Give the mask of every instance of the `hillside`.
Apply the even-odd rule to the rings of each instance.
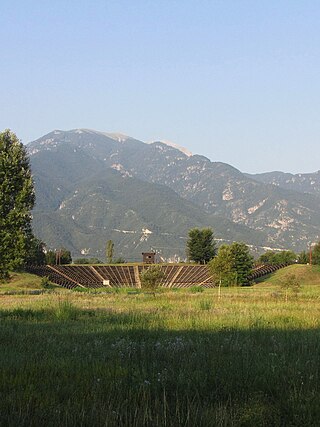
[[[191,227],[213,227],[217,238],[231,239],[235,237],[243,239],[247,230],[243,227],[225,219],[205,213],[192,203],[179,197],[172,189],[161,185],[148,183],[110,168],[100,167],[99,161],[93,162],[81,154],[73,153],[74,162],[70,161],[64,150],[57,150],[48,156],[46,152],[32,157],[32,167],[35,177],[37,202],[33,214],[33,226],[36,234],[42,238],[51,248],[64,246],[70,249],[75,257],[83,255],[97,256],[104,260],[105,242],[111,238],[115,243],[116,257],[121,256],[133,261],[141,260],[141,252],[155,249],[167,259],[184,259],[187,233]],[[264,240],[256,232],[252,237],[254,243],[259,244]],[[54,165],[58,165],[58,172],[55,176],[56,170]],[[73,168],[73,163],[79,166]]]
[[[277,186],[259,182],[227,164],[211,161],[205,157],[191,154],[163,142],[145,143],[121,134],[109,134],[83,129],[69,131],[55,131],[29,144],[28,148],[36,186],[37,202],[34,212],[34,226],[36,233],[52,247],[64,245],[70,248],[75,256],[87,253],[93,256],[104,257],[105,241],[111,238],[116,244],[119,255],[138,260],[142,251],[158,247],[166,258],[185,258],[185,241],[189,227],[214,226],[217,238],[228,240],[242,240],[252,245],[299,250],[305,249],[309,241],[319,240],[320,219],[318,212],[318,198],[314,195],[283,189]]]
[[[294,274],[297,278],[301,286],[309,286],[320,285],[320,266],[316,265],[315,266],[296,264],[298,265],[291,265],[287,267],[281,269],[269,275],[264,277],[259,280],[261,282],[258,286],[265,285],[279,285],[283,280],[286,275],[290,274]]]
[[[304,174],[293,174],[276,171],[277,172],[271,172],[251,175],[247,174],[247,176],[265,184],[271,184],[279,187],[284,189],[296,191],[302,193],[308,193],[320,196],[320,171],[312,173]]]

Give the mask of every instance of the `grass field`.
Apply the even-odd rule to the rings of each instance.
[[[189,290],[167,291],[155,295],[125,291],[105,294],[55,290],[40,295],[18,294],[26,287],[39,289],[41,285],[37,278],[17,275],[12,285],[17,291],[16,295],[4,294],[11,284],[0,285],[0,343],[0,426],[7,426],[207,426],[319,426],[320,417],[320,271],[318,267],[302,266],[291,266],[272,275],[263,282],[247,288],[223,288],[220,300],[216,289],[206,290],[202,293]],[[279,289],[280,280],[288,271],[296,273],[302,285],[301,292],[286,303]]]

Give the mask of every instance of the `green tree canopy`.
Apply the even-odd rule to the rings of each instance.
[[[320,264],[320,242],[318,242],[314,247],[313,245],[312,256],[312,264]]]
[[[301,251],[303,252],[299,253],[297,260],[299,264],[308,264],[310,259],[309,253],[305,252],[307,251]]]
[[[235,242],[230,245],[222,245],[219,249],[217,256],[209,262],[209,268],[213,278],[216,283],[220,283],[225,286],[238,285],[242,286],[248,284],[250,275],[253,267],[253,258],[250,253],[248,246],[243,243]]]
[[[165,276],[165,275],[160,266],[156,265],[152,265],[147,269],[142,271],[140,276],[142,289],[143,288],[148,289],[154,292],[155,290],[159,285],[161,281]]]
[[[265,264],[275,265],[278,264],[291,264],[295,262],[297,258],[297,255],[292,251],[281,251],[275,252],[271,250],[267,251],[258,258],[258,262]]]
[[[253,257],[250,253],[248,246],[244,243],[240,242],[233,242],[230,246],[231,257],[232,261],[232,268],[236,273],[236,285],[244,285],[248,284],[248,279],[252,272],[253,266]]]
[[[19,267],[24,263],[27,252],[28,241],[32,238],[31,223],[31,209],[33,208],[35,199],[33,182],[30,169],[29,160],[24,147],[15,134],[8,130],[0,133],[0,279],[7,278],[10,270]]]
[[[220,246],[217,256],[212,259],[209,263],[209,268],[215,282],[223,286],[228,286],[234,284],[235,280],[235,273],[232,268],[232,259],[231,255],[230,246],[225,244]]]
[[[27,252],[25,260],[25,264],[30,265],[43,265],[46,263],[45,244],[39,239],[35,237],[33,237],[28,241],[27,248]]]
[[[112,240],[108,240],[107,242],[106,249],[106,259],[108,263],[112,263],[113,262],[114,250],[114,242]]]
[[[204,264],[209,262],[216,254],[216,245],[215,245],[213,232],[211,228],[204,228],[202,229],[196,228],[189,230],[187,245],[187,254],[189,259],[198,263]]]
[[[68,264],[72,263],[72,259],[70,251],[64,248],[63,248],[53,251],[54,250],[49,250],[46,254],[46,264],[50,265],[61,264]]]

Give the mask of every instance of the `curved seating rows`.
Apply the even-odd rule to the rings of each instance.
[[[107,281],[111,287],[140,287],[139,277],[143,270],[149,267],[144,265],[134,266],[118,265],[120,266],[89,266],[60,265],[56,266],[28,266],[27,270],[42,277],[48,277],[49,280],[61,286],[71,289],[80,286],[91,288],[104,287],[103,280]],[[159,265],[164,274],[164,278],[160,281],[160,286],[167,287],[189,287],[199,285],[207,288],[215,286],[207,267],[203,265]],[[286,264],[278,264],[276,265],[261,265],[256,267],[249,278],[250,282],[286,266]]]

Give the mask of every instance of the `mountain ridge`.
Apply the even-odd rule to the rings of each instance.
[[[281,248],[304,249],[308,242],[319,238],[320,221],[317,214],[318,204],[317,195],[280,187],[269,182],[261,182],[261,177],[245,174],[232,166],[221,162],[213,162],[204,156],[196,154],[188,155],[179,149],[159,141],[148,143],[120,134],[81,129],[68,131],[55,130],[32,142],[27,145],[37,188],[37,204],[34,212],[36,221],[42,224],[40,228],[35,226],[40,237],[45,236],[45,225],[40,212],[52,218],[56,214],[68,234],[68,227],[74,228],[59,215],[59,207],[70,196],[71,188],[74,183],[81,184],[81,194],[86,201],[90,180],[113,180],[115,187],[121,184],[116,180],[127,179],[136,198],[144,201],[138,210],[141,216],[144,207],[148,212],[147,222],[156,217],[156,211],[146,209],[152,197],[157,198],[156,205],[161,206],[161,199],[168,196],[165,189],[169,187],[171,191],[169,211],[175,212],[174,198],[182,211],[188,212],[189,218],[180,229],[180,234],[187,235],[187,226],[216,225],[224,222],[224,228],[219,231],[218,238],[232,239],[232,233],[248,243],[257,246]],[[149,195],[149,202],[139,191],[146,184],[152,186],[145,190]],[[76,197],[78,203],[71,208],[76,211],[81,208],[80,199]],[[108,224],[105,234],[114,235]],[[73,244],[75,253],[79,248],[79,242]],[[49,238],[51,246],[55,242],[54,238]],[[166,244],[173,247],[174,239]],[[170,229],[170,222],[162,225]],[[121,217],[121,209],[115,209]],[[160,236],[156,244],[161,246]],[[110,175],[110,171],[114,171],[117,175]],[[100,205],[100,215],[104,208]],[[183,257],[181,253],[172,255]],[[118,244],[123,244],[117,237]],[[191,204],[185,206],[183,201]],[[162,208],[162,215],[166,215]]]

